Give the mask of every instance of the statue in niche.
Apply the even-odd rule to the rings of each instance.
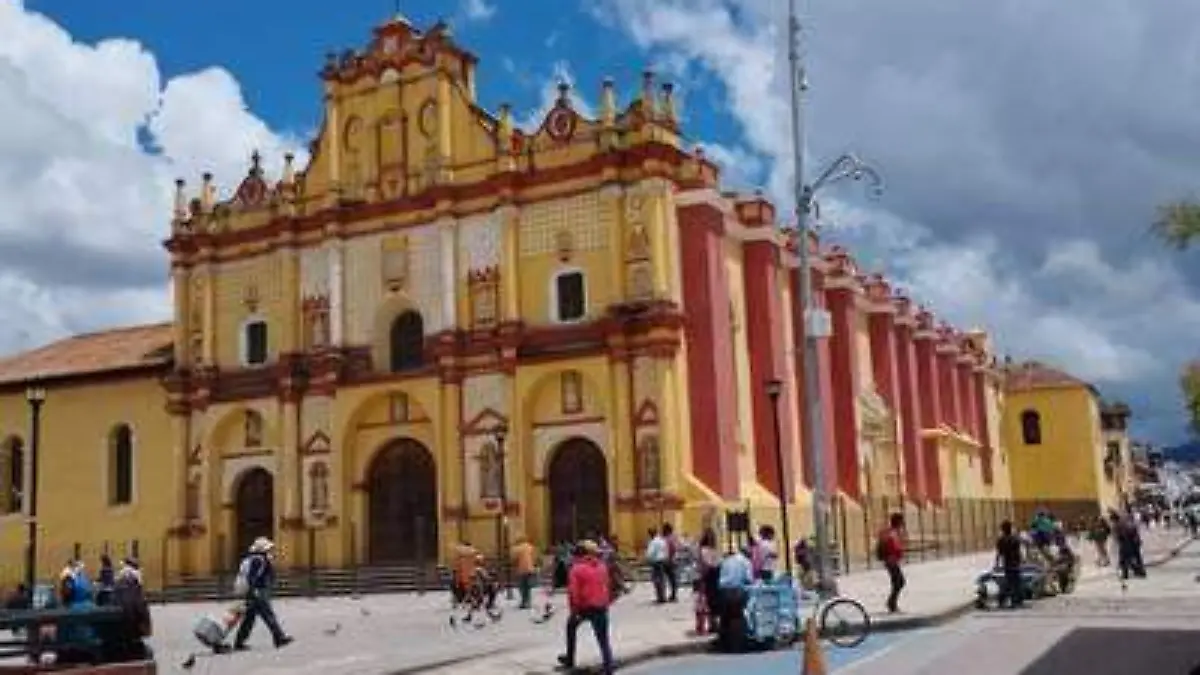
[[[384,240],[382,244],[382,267],[383,284],[389,291],[394,292],[400,290],[406,285],[409,273],[409,250],[407,237],[395,237]]]
[[[408,395],[402,392],[398,392],[391,395],[389,399],[389,421],[393,423],[405,423],[410,421],[410,409]]]
[[[202,478],[199,473],[193,473],[188,479],[185,488],[185,494],[184,515],[186,520],[191,521],[195,521],[200,520],[201,508],[201,490]]]
[[[577,414],[583,411],[582,386],[582,377],[577,371],[568,371],[561,374],[561,410],[563,414]]]
[[[638,489],[643,490],[661,490],[661,454],[657,436],[650,435],[643,438],[638,447]]]
[[[246,410],[244,418],[244,446],[247,448],[258,448],[262,446],[263,440],[263,418],[258,412],[251,410]]]
[[[652,298],[654,289],[653,288],[652,270],[648,261],[638,261],[628,265],[628,292],[631,300],[642,301]]]
[[[310,465],[309,472],[310,485],[309,506],[310,513],[316,515],[322,515],[328,512],[330,501],[329,474],[328,464],[322,462],[315,462]]]
[[[483,445],[479,453],[479,464],[480,498],[485,499],[498,499],[502,492],[501,459],[497,446],[490,441]]]

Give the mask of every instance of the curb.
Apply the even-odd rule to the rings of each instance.
[[[974,600],[934,614],[892,619],[879,623],[872,623],[870,634],[906,632],[936,627],[949,623],[971,612],[974,605]],[[613,658],[615,669],[622,669],[661,659],[707,653],[711,652],[711,640],[698,638],[690,641],[663,645]],[[551,667],[524,671],[522,675],[551,675],[557,671]],[[599,668],[595,666],[577,667],[574,672],[585,673],[599,673]]]

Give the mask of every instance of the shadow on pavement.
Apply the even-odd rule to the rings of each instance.
[[[1034,663],[1022,671],[1020,675],[1130,675],[1136,673],[1160,675],[1183,675],[1199,671],[1194,670],[1200,663],[1200,631],[1172,631],[1104,628],[1080,628],[1068,634]]]

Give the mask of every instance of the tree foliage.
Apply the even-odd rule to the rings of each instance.
[[[1186,365],[1181,376],[1181,386],[1185,404],[1189,414],[1189,425],[1193,434],[1200,437],[1200,361],[1193,361]]]
[[[1193,241],[1200,237],[1200,203],[1189,201],[1178,201],[1158,207],[1158,217],[1151,227],[1156,235],[1168,244],[1180,250],[1188,248]]]

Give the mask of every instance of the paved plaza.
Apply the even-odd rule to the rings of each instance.
[[[503,620],[480,627],[450,627],[447,593],[371,595],[356,598],[282,599],[276,605],[283,624],[298,641],[282,650],[273,649],[264,627],[257,628],[249,652],[220,656],[205,655],[191,636],[191,625],[200,614],[220,612],[227,605],[211,603],[155,606],[155,645],[163,673],[296,674],[384,675],[388,673],[433,672],[458,675],[492,675],[552,672],[556,655],[561,652],[564,612],[560,611],[547,623],[535,623],[531,616],[508,605]],[[681,591],[679,604],[653,605],[649,584],[640,584],[634,594],[617,602],[613,611],[613,640],[618,659],[626,665],[703,651],[708,640],[688,636],[693,623],[690,591]],[[972,599],[971,581],[977,571],[991,563],[991,553],[909,565],[909,585],[900,616],[875,616],[880,632],[924,628],[964,613]],[[886,574],[879,570],[849,574],[840,581],[842,593],[861,600],[873,613],[880,612],[887,589]],[[1179,543],[1180,532],[1147,534],[1148,559],[1161,555]],[[580,633],[580,664],[595,664],[599,657],[586,627]],[[1097,571],[1085,549],[1084,571],[1093,579],[1112,578],[1112,571]],[[198,655],[193,667],[185,670],[181,665],[193,651]],[[561,611],[564,599],[559,597],[556,604]]]

